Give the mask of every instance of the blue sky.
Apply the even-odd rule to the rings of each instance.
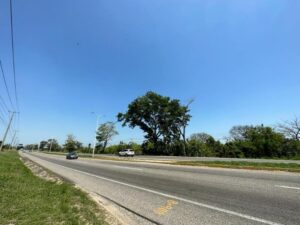
[[[19,138],[22,143],[35,143],[53,137],[63,142],[67,134],[72,133],[85,144],[92,143],[96,119],[92,111],[106,116],[99,121],[116,120],[116,113],[125,111],[129,102],[150,90],[178,99],[185,103],[192,98],[196,99],[191,106],[192,119],[188,128],[188,134],[196,132],[206,132],[218,138],[226,136],[233,125],[242,124],[261,124],[272,125],[300,114],[300,28],[300,2],[296,0],[253,0],[249,1],[231,0],[187,0],[183,1],[115,0],[51,0],[46,1],[30,0],[14,1],[14,18],[17,84],[20,103],[20,126]],[[12,94],[13,88],[9,26],[9,0],[1,0],[0,5],[0,55]],[[141,141],[143,135],[138,129],[132,130],[118,125],[119,134],[112,142],[127,141],[132,138]],[[0,86],[0,95],[6,98],[2,80]]]

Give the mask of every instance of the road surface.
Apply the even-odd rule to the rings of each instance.
[[[240,162],[245,161],[249,162],[268,163],[291,163],[300,164],[300,160],[275,159],[263,159],[241,158],[231,158],[209,157],[195,157],[173,156],[161,156],[141,155],[137,155],[133,158],[129,157],[130,158],[126,158],[122,157],[123,160],[134,161],[153,161],[157,162],[180,161],[224,161],[228,162],[233,161]],[[120,158],[119,156],[112,154],[95,154],[96,157],[101,157],[101,158],[105,157],[110,158]],[[92,154],[90,153],[79,153],[79,156],[90,156],[91,158]],[[53,154],[57,154],[64,155],[66,154],[61,152],[57,152]]]
[[[65,177],[89,191],[100,195],[108,199],[113,203],[125,209],[128,214],[132,214],[133,221],[137,224],[200,224],[206,225],[225,224],[268,224],[272,225],[285,224],[300,224],[300,175],[295,173],[262,171],[257,171],[179,166],[138,162],[128,162],[90,159],[68,160],[61,156],[38,153],[21,153],[36,162],[60,175]]]

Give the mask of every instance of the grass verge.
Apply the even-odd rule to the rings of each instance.
[[[74,225],[85,224],[106,224],[105,219],[105,212],[98,207],[87,195],[70,184],[66,183],[58,184],[54,182],[42,180],[34,175],[21,161],[17,152],[13,151],[0,152],[0,224],[22,224],[26,225],[45,224],[70,224]]]
[[[266,170],[279,171],[296,172],[300,172],[300,164],[292,163],[265,163],[249,162],[245,161],[241,162],[231,161],[183,161],[178,161],[170,164],[173,164],[178,165],[199,166],[217,167],[224,168],[246,169],[259,170]]]

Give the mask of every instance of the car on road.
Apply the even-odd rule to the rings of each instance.
[[[23,150],[24,149],[23,144],[19,144],[17,147],[17,150]]]
[[[131,149],[126,149],[119,151],[119,156],[125,156],[125,157],[129,156],[133,157],[135,154],[135,152]]]
[[[73,151],[74,152],[71,152],[67,153],[66,158],[67,159],[78,159],[78,154],[77,153]]]

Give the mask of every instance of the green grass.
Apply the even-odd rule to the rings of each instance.
[[[0,224],[21,224],[27,225],[68,224],[105,224],[105,212],[100,209],[93,201],[88,198],[86,194],[79,190],[69,183],[58,184],[53,182],[43,180],[35,176],[21,161],[16,151],[8,151],[6,152],[0,152]]]
[[[227,168],[247,169],[260,170],[276,170],[281,171],[296,172],[300,172],[300,164],[292,163],[261,163],[242,161],[244,162],[228,161],[179,161],[178,162],[172,163],[171,164],[179,165],[200,166],[216,167]]]

